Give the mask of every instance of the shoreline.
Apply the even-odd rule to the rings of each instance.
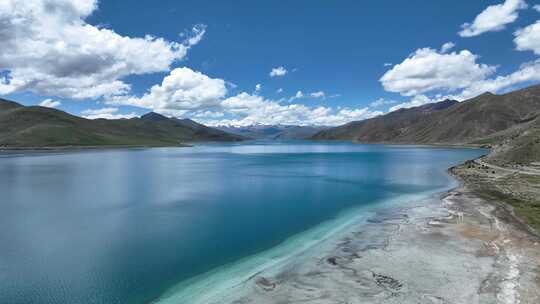
[[[507,203],[503,201],[497,201],[485,199],[481,198],[482,194],[478,190],[474,190],[468,189],[471,185],[471,183],[466,181],[458,172],[454,171],[466,164],[460,164],[460,165],[452,167],[448,169],[449,174],[458,181],[460,185],[458,188],[468,192],[476,198],[482,200],[486,204],[491,205],[496,208],[498,208],[498,213],[503,213],[505,215],[499,214],[500,219],[504,219],[508,220],[519,229],[523,230],[540,241],[540,233],[530,226],[521,218],[515,213],[513,207]],[[473,161],[480,160],[482,157],[472,160]]]
[[[459,143],[427,143],[395,142],[388,142],[384,141],[378,142],[366,142],[354,140],[346,139],[326,139],[322,140],[316,139],[305,139],[311,141],[326,141],[330,142],[335,141],[343,141],[350,142],[355,144],[370,145],[379,145],[402,146],[417,146],[434,147],[447,148],[470,149],[485,149],[489,150],[493,148],[492,145],[486,144]]]
[[[490,275],[486,281],[492,290],[496,295],[497,303],[540,303],[540,237],[536,230],[527,225],[520,217],[516,215],[511,205],[504,201],[483,198],[481,192],[477,189],[471,189],[471,183],[455,170],[464,167],[466,163],[448,169],[449,173],[461,184],[453,191],[449,192],[449,198],[453,195],[462,199],[450,199],[456,202],[455,210],[463,209],[476,211],[480,213],[477,217],[482,216],[489,220],[490,227],[489,231],[496,232],[492,237],[484,240],[486,254],[494,257],[496,269]],[[482,235],[476,235],[472,235],[482,240]]]
[[[218,280],[204,282],[204,277],[195,278],[192,282],[196,286],[190,292],[198,292],[204,296],[194,294],[189,299],[189,283],[174,287],[153,303],[182,303],[187,299],[192,303],[259,303],[263,304],[308,301],[312,303],[430,303],[536,303],[540,300],[540,248],[537,237],[525,231],[514,222],[500,218],[500,210],[491,203],[483,200],[470,191],[464,181],[448,169],[448,173],[455,183],[445,190],[431,193],[411,202],[374,209],[363,221],[347,222],[319,242],[252,272],[246,278],[239,272],[229,271],[235,265],[227,265],[206,276],[210,277],[228,268]],[[219,287],[212,285],[220,280],[236,280],[235,283]],[[209,288],[213,292],[213,296],[208,295]]]
[[[288,272],[292,262],[305,259],[312,259],[322,252],[326,252],[334,246],[341,235],[353,232],[354,228],[369,223],[371,217],[382,209],[393,208],[400,208],[403,202],[410,202],[429,197],[438,196],[447,189],[438,189],[421,193],[395,197],[391,199],[355,208],[344,212],[333,219],[322,223],[308,230],[292,236],[277,246],[251,256],[248,256],[230,264],[227,264],[188,280],[170,288],[163,294],[151,303],[185,303],[187,299],[189,303],[231,303],[235,301],[234,294],[245,287],[252,283],[258,284],[261,275],[276,274],[281,271]]]
[[[220,141],[203,141],[199,142],[189,142],[173,145],[100,145],[78,146],[73,145],[69,146],[30,146],[26,147],[10,146],[0,146],[0,152],[19,151],[55,151],[98,150],[121,149],[142,149],[176,147],[192,147],[198,143],[224,143]],[[297,141],[316,142],[349,142],[366,145],[384,145],[400,147],[401,146],[415,146],[422,147],[445,148],[470,149],[489,149],[491,148],[484,145],[464,144],[443,144],[433,143],[429,144],[421,143],[413,144],[415,143],[393,143],[389,142],[371,143],[358,142],[346,140],[320,140],[300,139]],[[256,141],[255,139],[247,139],[243,142]],[[239,141],[223,141],[233,143]],[[278,142],[281,140],[271,140]]]
[[[180,145],[156,145],[158,146],[150,145],[120,145],[98,146],[49,146],[27,147],[6,147],[0,146],[0,152],[22,151],[26,151],[30,152],[35,151],[39,152],[56,151],[73,151],[100,150],[133,149],[165,148],[168,147],[192,147],[192,144],[184,144]]]

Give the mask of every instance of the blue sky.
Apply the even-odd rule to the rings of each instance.
[[[375,116],[400,107],[414,106],[447,98],[463,100],[487,91],[501,93],[540,81],[540,24],[535,24],[540,16],[535,2],[522,0],[472,1],[277,1],[157,1],[29,0],[24,5],[0,7],[0,23],[9,25],[0,35],[13,48],[0,50],[0,94],[27,105],[42,104],[90,118],[102,117],[109,118],[136,116],[153,110],[170,116],[189,117],[207,124],[316,124],[335,125]]]

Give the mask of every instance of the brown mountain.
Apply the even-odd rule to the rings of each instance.
[[[493,134],[485,138],[478,141],[479,144],[484,143],[494,144],[494,148],[487,158],[492,162],[513,163],[518,163],[525,164],[540,161],[540,115],[536,119]]]
[[[322,131],[313,136],[312,139],[327,140],[352,140],[367,143],[394,142],[414,142],[408,137],[411,137],[411,127],[419,125],[430,117],[436,112],[441,111],[457,104],[457,101],[447,100],[446,101],[435,103],[413,108],[403,109],[370,119],[348,123],[342,126]]]
[[[234,141],[243,140],[243,137],[205,126],[188,119],[181,119],[168,118],[156,113],[149,113],[139,118],[111,120],[101,119],[91,120],[72,115],[59,110],[37,106],[23,106],[12,101],[0,100],[0,147],[47,147],[70,146],[170,146],[179,145],[183,143],[201,141]]]
[[[313,139],[340,139],[371,143],[384,142],[407,143],[445,143],[456,144],[469,143],[507,129],[533,121],[540,113],[540,85],[538,85],[501,95],[486,93],[463,102],[445,101],[408,109],[403,109],[370,119],[352,123],[320,132],[313,137]]]

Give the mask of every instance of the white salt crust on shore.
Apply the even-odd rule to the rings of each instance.
[[[521,231],[493,217],[494,207],[484,203],[459,188],[448,193],[443,199],[433,193],[425,193],[359,208],[290,239],[278,247],[216,270],[175,287],[155,303],[201,303],[208,304],[237,303],[312,303],[316,304],[345,303],[461,303],[465,304],[484,303],[539,303],[536,267],[540,248]]]

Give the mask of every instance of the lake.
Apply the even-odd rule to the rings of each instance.
[[[457,184],[445,171],[451,166],[484,154],[485,150],[412,146],[360,145],[342,142],[255,142],[220,144],[203,144],[187,148],[168,148],[58,152],[13,152],[0,154],[0,302],[13,304],[48,303],[150,303],[180,283],[196,281],[204,273],[271,249],[294,236],[347,214],[361,215],[363,207],[373,207],[403,196],[444,191]]]

